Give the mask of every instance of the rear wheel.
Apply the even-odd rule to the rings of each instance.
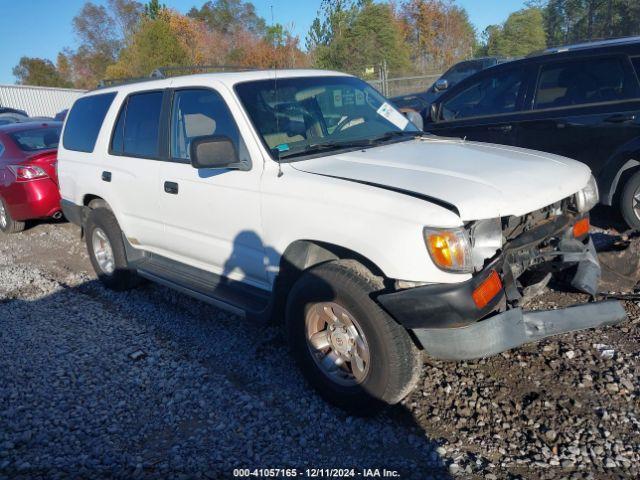
[[[288,339],[292,351],[304,375],[325,399],[338,406],[358,414],[371,413],[386,405],[398,403],[413,389],[419,378],[422,364],[420,353],[404,328],[398,324],[371,298],[371,294],[382,289],[382,283],[360,264],[353,261],[336,261],[323,264],[306,271],[293,287],[289,295],[286,316]]]
[[[108,208],[100,207],[91,210],[87,218],[85,226],[85,237],[90,260],[99,279],[107,288],[118,291],[124,291],[135,287],[141,283],[141,279],[128,266],[122,234],[116,219],[112,212]]]
[[[7,206],[4,200],[0,198],[0,230],[5,233],[9,234],[21,232],[25,229],[25,222],[17,221],[12,219]]]
[[[623,187],[620,197],[620,207],[621,213],[626,223],[633,229],[640,229],[640,170],[627,179]]]

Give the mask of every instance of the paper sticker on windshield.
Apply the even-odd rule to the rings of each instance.
[[[363,91],[355,89],[355,99],[356,105],[364,105],[365,103],[365,96]]]
[[[340,90],[334,90],[333,92],[334,106],[337,107],[341,107],[343,106],[342,95],[342,91]]]
[[[410,121],[408,119],[389,104],[386,101],[377,111],[378,114],[390,122],[397,127],[403,131]]]

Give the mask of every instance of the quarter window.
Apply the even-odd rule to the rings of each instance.
[[[106,114],[116,94],[117,93],[108,93],[83,97],[77,100],[69,113],[64,131],[63,142],[64,148],[68,150],[87,152],[89,153],[93,151],[98,135]]]
[[[175,92],[172,110],[171,143],[171,152],[172,158],[190,160],[190,146],[194,139],[205,136],[225,136],[231,139],[242,158],[244,147],[241,140],[238,128],[224,100],[217,92],[207,89],[194,89],[190,90],[179,90]]]
[[[111,149],[113,153],[121,155],[148,158],[159,158],[159,131],[163,94],[160,90],[129,95],[121,110],[113,134]]]
[[[623,100],[638,95],[638,88],[637,81],[626,76],[622,58],[599,58],[542,66],[537,86],[534,106],[536,109],[555,108]]]
[[[519,69],[503,71],[483,78],[473,83],[458,94],[443,103],[441,116],[443,120],[453,120],[471,117],[494,115],[515,112],[518,107],[518,99],[524,80],[524,71]]]

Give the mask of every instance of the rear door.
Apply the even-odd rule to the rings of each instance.
[[[424,129],[440,136],[465,138],[469,140],[510,145],[515,143],[517,124],[527,86],[527,68],[521,65],[511,68],[491,69],[474,76],[458,85],[454,90],[447,93],[441,100],[438,107],[438,121],[427,125]]]
[[[132,245],[156,252],[162,248],[164,234],[163,230],[162,213],[159,207],[160,192],[157,186],[160,160],[165,155],[161,150],[161,135],[160,131],[164,90],[152,90],[133,93],[126,97],[120,108],[110,141],[108,163],[100,170],[101,179],[109,193],[107,198],[117,215],[121,228]]]
[[[601,173],[608,160],[626,143],[640,135],[640,86],[627,55],[615,54],[547,61],[538,65],[535,86],[528,102],[528,112],[524,115],[518,131],[517,144],[523,147],[557,154],[582,161],[590,167],[596,176]]]

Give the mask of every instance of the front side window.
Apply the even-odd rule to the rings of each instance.
[[[617,57],[610,58],[599,58],[551,64],[542,67],[539,76],[534,105],[535,109],[555,108],[623,100],[638,95],[638,89],[637,80],[626,77],[622,59]]]
[[[159,154],[159,134],[163,92],[159,91],[131,94],[126,100],[119,114],[113,134],[111,145],[111,151],[116,154],[147,158],[157,158]]]
[[[93,150],[106,114],[117,93],[110,93],[93,95],[80,98],[74,104],[68,115],[64,132],[63,141],[64,149],[76,151],[91,153]]]
[[[16,145],[23,151],[28,152],[35,152],[40,150],[53,149],[57,148],[59,142],[61,127],[49,127],[47,128],[42,128],[26,130],[15,131],[8,134]]]
[[[208,136],[226,136],[234,143],[237,152],[241,153],[243,149],[238,128],[223,98],[216,91],[205,89],[194,89],[190,90],[180,90],[176,91],[173,99],[171,129],[171,158],[190,160],[190,147],[193,140],[199,137]]]
[[[381,136],[415,135],[419,130],[367,83],[353,77],[340,77],[318,76],[255,81],[237,84],[235,89],[254,126],[273,155],[280,151],[280,159],[312,152],[320,148],[333,149],[347,148],[355,143],[375,142]]]
[[[470,85],[459,93],[442,103],[441,119],[447,121],[471,117],[495,115],[515,112],[518,107],[518,98],[524,82],[524,69],[512,69],[486,76]]]

